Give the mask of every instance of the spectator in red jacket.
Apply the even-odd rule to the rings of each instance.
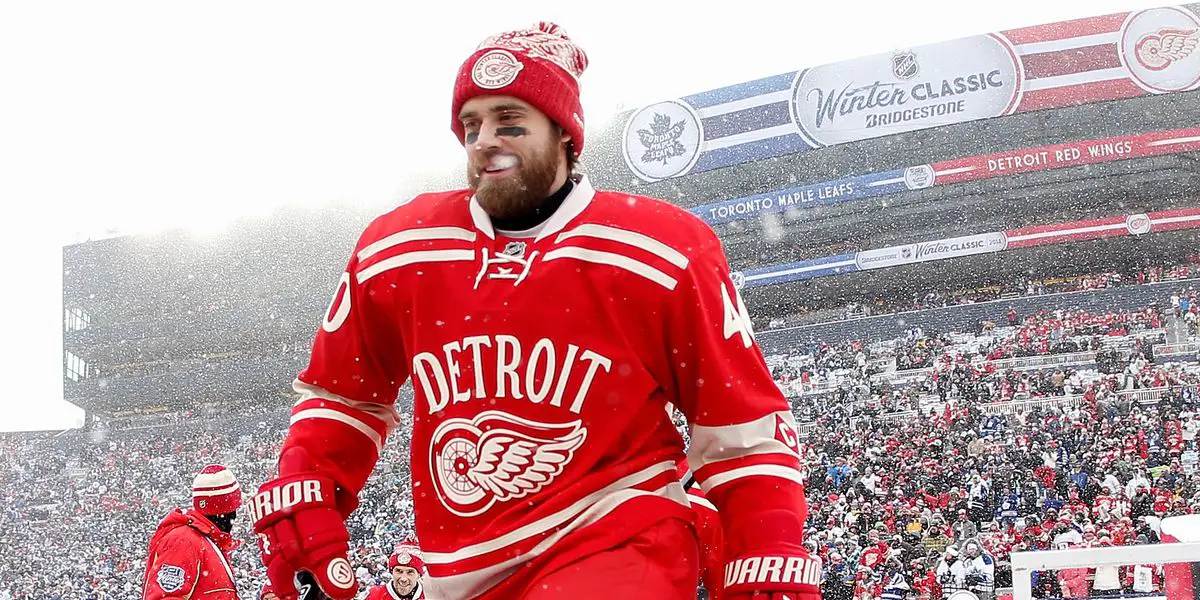
[[[208,465],[193,480],[193,508],[189,510],[173,509],[162,521],[151,539],[143,582],[142,600],[239,600],[228,555],[240,544],[229,535],[242,499],[240,487],[233,474],[222,465]]]

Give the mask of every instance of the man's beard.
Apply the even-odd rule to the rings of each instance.
[[[232,532],[233,526],[233,522],[236,517],[236,512],[232,512],[218,515],[212,515],[208,516],[209,521],[217,528],[227,534]]]
[[[557,141],[552,139],[549,144],[520,162],[511,172],[502,178],[481,177],[480,169],[487,164],[468,164],[468,182],[478,202],[492,218],[503,220],[515,219],[530,214],[539,207],[554,190],[550,189],[557,175]],[[490,160],[491,154],[483,159]]]

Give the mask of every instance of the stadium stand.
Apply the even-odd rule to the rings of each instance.
[[[962,588],[988,600],[1009,583],[1011,551],[1156,543],[1162,517],[1200,512],[1200,369],[1198,320],[1200,175],[1195,114],[1200,114],[1200,91],[1154,94],[1127,85],[1123,95],[786,152],[651,181],[630,172],[625,119],[590,139],[584,166],[599,186],[663,198],[712,218],[712,208],[829,185],[898,185],[894,190],[780,211],[753,211],[715,222],[758,328],[757,340],[802,425],[802,452],[808,466],[809,544],[825,560],[825,597],[941,599]],[[64,249],[64,361],[66,398],[90,411],[83,431],[0,435],[0,548],[38,539],[0,557],[0,599],[106,600],[137,595],[147,531],[169,507],[184,504],[190,474],[213,459],[231,467],[248,490],[266,479],[287,425],[291,380],[304,365],[314,333],[358,232],[377,212],[356,206],[286,211],[201,237],[179,232],[91,241]],[[364,582],[383,579],[389,549],[413,534],[406,426],[390,438],[352,522],[353,560]],[[918,260],[922,245],[963,236],[1004,240],[1003,251]],[[242,598],[256,598],[265,576],[249,544],[234,555]],[[773,105],[707,116],[709,132],[744,121],[789,117]],[[1083,157],[1008,171],[989,167],[1056,149]],[[1059,575],[1041,573],[1034,587],[1039,598],[1063,596]],[[1096,591],[1134,591],[1131,570]],[[898,256],[886,269],[862,266],[890,249]],[[406,423],[413,418],[411,387],[397,401]],[[1150,11],[1108,21],[1125,28]],[[978,177],[953,179],[970,166]],[[991,558],[996,568],[970,570]],[[249,541],[246,522],[234,532]],[[1101,586],[1095,571],[1083,581]]]

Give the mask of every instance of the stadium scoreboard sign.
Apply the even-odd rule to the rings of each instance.
[[[970,37],[805,69],[653,104],[631,112],[623,131],[622,150],[627,169],[641,180],[651,182],[860,140],[1031,111],[1200,89],[1200,5],[1194,4],[1107,15]]]

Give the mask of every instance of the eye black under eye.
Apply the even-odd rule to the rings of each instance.
[[[520,137],[528,134],[528,130],[526,128],[519,126],[503,126],[496,129],[496,136],[515,137]]]
[[[477,141],[479,136],[479,132],[468,132],[465,136],[465,141],[468,143],[473,143]]]

